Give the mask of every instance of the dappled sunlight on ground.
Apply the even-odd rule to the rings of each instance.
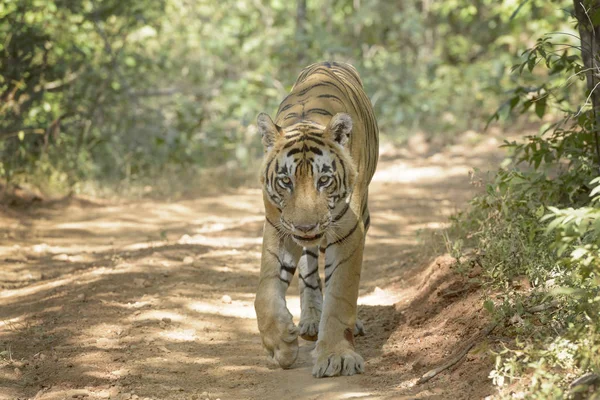
[[[467,173],[473,165],[483,168],[495,149],[484,147],[461,158],[451,153],[414,158],[383,157],[370,194],[372,226],[369,231],[359,299],[359,316],[365,323],[368,336],[357,338],[357,348],[365,357],[368,366],[366,375],[320,380],[312,378],[310,352],[315,343],[301,341],[300,356],[290,371],[269,366],[257,331],[253,303],[260,263],[263,214],[261,190],[246,189],[227,195],[174,202],[141,201],[106,205],[71,203],[0,214],[0,286],[0,398],[33,397],[37,399],[63,399],[84,395],[90,398],[188,399],[205,397],[227,399],[360,399],[423,398],[444,393],[446,383],[441,380],[416,389],[413,381],[423,367],[438,360],[443,351],[432,358],[420,353],[418,341],[428,332],[444,331],[449,322],[438,315],[440,310],[424,309],[421,316],[415,316],[436,286],[429,291],[427,282],[442,273],[427,264],[440,252],[423,246],[430,234],[447,226],[447,217],[461,208],[473,193]],[[293,282],[287,302],[297,322],[300,312],[297,282]],[[447,340],[449,347],[457,337],[430,334],[430,339]],[[414,352],[401,343],[416,342]],[[440,342],[431,342],[432,348],[446,348]]]

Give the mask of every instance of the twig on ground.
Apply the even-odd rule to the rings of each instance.
[[[582,376],[581,376],[576,379],[570,384],[570,388],[572,389],[577,386],[580,385],[588,385],[597,383],[600,378],[599,376],[593,373],[587,373]]]
[[[590,388],[595,388],[598,384],[600,380],[599,376],[593,373],[587,373],[573,381],[570,385],[569,389],[569,393],[574,400],[582,400],[588,397]]]
[[[483,330],[474,337],[466,344],[462,350],[443,365],[437,368],[433,369],[429,371],[420,378],[416,383],[418,384],[422,384],[428,381],[437,375],[441,372],[451,367],[459,362],[468,353],[481,337],[485,337],[495,329],[499,322],[492,322],[486,326]]]
[[[528,308],[526,311],[530,313],[534,313],[543,311],[554,308],[558,306],[558,301],[551,301],[551,302],[540,304],[539,305]]]
[[[433,369],[421,376],[415,384],[421,384],[425,383],[440,373],[456,364],[462,360],[481,338],[488,336],[496,327],[500,322],[491,322],[480,332],[470,339],[460,352],[456,353],[451,359],[441,366]],[[542,304],[526,309],[527,312],[534,313],[543,311],[557,307],[559,302],[553,301],[551,302]]]

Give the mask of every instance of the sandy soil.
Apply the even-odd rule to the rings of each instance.
[[[360,376],[316,379],[311,376],[311,342],[301,341],[300,355],[291,371],[270,367],[260,343],[252,304],[259,270],[263,209],[260,189],[250,188],[211,197],[172,202],[143,201],[109,202],[76,200],[36,203],[25,208],[3,206],[0,211],[0,399],[285,399],[479,399],[495,393],[487,376],[493,362],[482,352],[472,351],[462,363],[420,386],[415,381],[429,369],[439,365],[487,323],[480,295],[468,278],[453,271],[453,261],[440,246],[429,246],[431,233],[446,227],[449,216],[464,206],[476,189],[469,182],[469,172],[474,166],[483,170],[495,168],[500,156],[495,138],[486,138],[475,145],[467,136],[463,143],[432,154],[423,143],[413,144],[413,151],[384,150],[371,190],[372,227],[368,235],[359,303],[359,315],[365,324],[367,336],[358,338],[355,345],[366,361],[366,373]],[[289,306],[297,321],[300,313],[296,281],[289,290]]]

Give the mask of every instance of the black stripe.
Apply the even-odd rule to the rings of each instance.
[[[328,83],[322,82],[320,83],[314,84],[308,87],[297,93],[296,92],[297,96],[303,96],[316,87],[323,86],[328,86]]]
[[[328,244],[327,247],[329,247],[333,245],[336,245],[342,242],[352,235],[357,228],[359,224],[359,221],[357,221],[355,225],[349,232],[349,233],[342,238],[340,239],[335,242]]]
[[[327,110],[326,110],[322,108],[314,108],[307,110],[306,113],[314,113],[327,116],[333,116],[333,114]]]
[[[306,278],[307,278],[318,272],[318,267],[316,268],[308,274],[305,276],[303,277]],[[301,277],[301,274],[300,275]]]
[[[277,191],[276,189],[278,188],[274,187],[275,179],[275,174],[273,173],[267,176],[269,184],[269,185],[273,190]],[[271,164],[273,163],[269,163]]]
[[[283,282],[285,282],[289,287],[290,282],[286,280],[281,277],[279,277],[279,280]]]
[[[294,139],[296,140],[293,140],[287,143],[283,146],[282,150],[284,150],[292,146],[297,143],[299,139]]]
[[[340,177],[338,175],[334,175],[334,184],[331,191],[332,193],[339,193],[334,196],[334,200],[336,204],[340,198],[339,191],[340,190],[342,186]],[[349,207],[349,203],[346,203],[346,208]],[[335,217],[338,219],[333,220],[336,221],[340,219],[341,217],[340,215],[339,218]],[[347,212],[343,209],[343,213]]]
[[[347,261],[354,255],[358,248],[357,246],[349,256],[342,260],[337,264],[336,264],[334,269],[333,269],[329,275],[326,275],[325,280],[325,282],[326,286],[329,280],[332,276],[339,266]]]
[[[279,232],[280,230],[276,225],[267,218],[265,218],[268,223],[276,230]]]
[[[348,176],[346,174],[346,169],[343,161],[340,160],[340,165],[342,169],[342,177],[344,185],[344,189],[349,186],[347,180]]]
[[[279,113],[283,112],[294,106],[294,103],[290,103],[279,110]]]
[[[317,137],[321,137],[320,136],[314,133],[307,133],[298,138],[299,134],[291,135],[285,137],[291,139],[295,139],[289,141],[284,145],[282,149],[286,149],[292,146],[298,142],[301,141],[312,141],[324,147],[325,143]]]
[[[349,203],[346,203],[346,205],[340,214],[337,215],[332,221],[332,222],[336,222],[340,220],[345,214],[349,208]]]
[[[311,285],[306,282],[304,276],[303,278],[300,274],[300,277],[305,286],[311,289],[316,290],[320,289],[318,285],[316,286]]]
[[[340,92],[344,93],[345,91],[346,90],[342,90],[334,80],[339,82],[339,81],[336,76],[326,72],[325,74],[327,79],[328,78],[332,79],[332,81],[323,81],[317,84],[313,85],[313,87],[322,86],[329,86],[333,87],[339,91]],[[298,95],[301,96],[307,93],[303,93],[299,92]],[[308,89],[312,89],[312,87]],[[303,92],[306,90],[305,88]]]
[[[285,103],[289,98],[293,97],[294,93],[289,93],[282,101],[280,105],[281,108],[284,103],[285,105]],[[278,112],[277,114],[278,116],[280,112]],[[290,103],[293,104],[295,103]]]
[[[319,155],[323,155],[323,153],[319,148],[315,147],[309,147],[309,150],[315,154]]]
[[[337,96],[330,94],[320,94],[322,95],[318,95],[317,98],[328,98],[337,100],[341,102],[343,101]]]
[[[291,113],[287,115],[284,118],[284,120],[287,120],[293,118],[298,118],[298,114],[296,113]]]
[[[303,252],[304,254],[312,256],[314,258],[318,258],[318,254],[315,253],[309,250],[306,250],[306,248]]]
[[[293,275],[294,274],[295,274],[296,267],[289,266],[284,264],[280,264],[281,268],[287,272]]]
[[[275,257],[280,265],[281,268],[290,273],[293,275],[295,273],[296,267],[290,266],[287,265],[283,263],[276,253],[272,252],[271,250],[267,250],[268,252],[269,253]]]
[[[368,215],[366,220],[365,223],[365,231],[370,225],[370,215]]]
[[[270,166],[275,158],[271,158],[268,162],[265,169],[265,175],[269,174],[268,173]],[[264,177],[266,178],[268,176],[266,176]]]
[[[314,142],[322,146],[323,146],[326,144],[321,140],[311,136],[305,136],[306,139],[305,140]]]
[[[323,135],[323,131],[321,130],[313,130],[309,131],[305,131],[306,135],[315,136],[321,138]]]
[[[288,157],[298,153],[302,152],[302,149],[296,148],[291,150],[287,153],[287,155]]]
[[[321,253],[325,253],[326,251],[326,247],[320,247],[319,250]]]
[[[365,193],[365,195],[362,199],[361,216],[365,216],[364,215],[367,209],[368,202]]]

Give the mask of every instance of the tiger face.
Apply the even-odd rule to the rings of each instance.
[[[256,118],[265,151],[265,156],[261,178],[265,195],[268,199],[280,212],[278,228],[292,237],[295,242],[304,247],[315,246],[334,227],[335,217],[332,213],[336,208],[349,201],[357,175],[356,169],[347,148],[352,128],[352,119],[348,114],[340,113],[333,116],[327,126],[305,121],[285,128],[278,127],[267,114],[262,113]]]

